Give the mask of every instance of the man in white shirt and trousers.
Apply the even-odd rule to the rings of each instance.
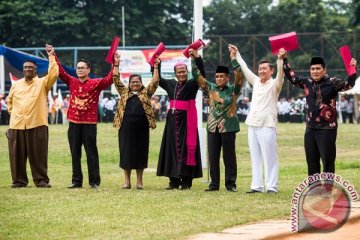
[[[265,60],[259,62],[258,71],[258,76],[253,73],[242,58],[235,45],[229,45],[229,48],[236,48],[237,55],[236,58],[246,79],[253,87],[253,91],[250,111],[245,122],[248,126],[248,140],[250,151],[252,166],[252,178],[251,189],[246,193],[260,193],[264,192],[266,187],[266,193],[278,193],[278,172],[279,170],[276,139],[277,137],[276,127],[278,110],[277,107],[278,98],[284,81],[283,60],[286,52],[283,48],[279,50],[277,62],[277,74],[275,79],[271,78],[274,72],[274,68],[273,64]],[[263,173],[262,168],[264,162],[265,181],[265,189],[262,178]]]

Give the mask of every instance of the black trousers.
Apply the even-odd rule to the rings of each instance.
[[[69,122],[68,137],[72,159],[72,183],[77,184],[83,184],[83,176],[81,168],[81,157],[82,153],[81,148],[83,144],[84,146],[87,158],[87,162],[89,179],[89,185],[100,185],[100,180],[99,159],[97,147],[96,142],[97,128],[97,124],[80,124]]]
[[[316,129],[306,128],[304,140],[304,144],[307,164],[308,166],[308,176],[321,172],[320,161],[320,157],[323,165],[323,172],[329,172],[334,173],[335,171],[336,147],[337,129]]]
[[[211,182],[208,188],[219,188],[220,184],[220,158],[221,146],[223,149],[223,159],[225,167],[225,185],[227,189],[234,187],[236,188],[237,170],[237,163],[236,159],[235,146],[236,132],[219,133],[217,129],[215,133],[208,132],[208,146],[209,158],[210,172]]]
[[[343,124],[344,123],[346,123],[347,117],[347,111],[341,111],[342,117]]]
[[[2,125],[7,125],[9,124],[9,120],[10,116],[7,110],[1,110],[1,111],[0,117],[1,116],[0,120],[1,118],[0,123]]]
[[[353,118],[353,113],[348,113],[347,116],[349,120],[349,123],[354,123]]]

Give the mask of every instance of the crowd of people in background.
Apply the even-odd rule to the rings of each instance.
[[[278,103],[278,118],[279,122],[296,122],[300,123],[305,121],[304,117],[306,116],[306,98],[297,98],[299,99],[291,98],[281,98]],[[339,122],[344,123],[354,123],[354,121],[360,122],[359,116],[355,116],[354,113],[355,111],[354,98],[345,96],[341,96],[339,101],[337,103],[337,110],[340,114],[338,116]],[[360,106],[360,100],[358,105]],[[360,112],[360,107],[359,109]]]
[[[0,94],[0,125],[8,125],[9,123],[10,116],[8,112],[7,99],[4,94]]]
[[[278,121],[280,122],[301,123],[305,121],[304,117],[306,114],[306,99],[302,97],[296,99],[295,97],[287,98],[279,98],[278,105]],[[49,101],[49,124],[62,124],[67,122],[66,118],[69,105],[70,94],[66,94],[62,101],[59,101],[58,93],[54,93],[52,96],[53,101]],[[338,102],[337,108],[339,113],[338,117],[340,118],[339,122],[346,123],[360,123],[360,115],[355,117],[355,107],[354,98],[350,96],[341,96]],[[103,98],[99,101],[98,121],[106,123],[109,122],[113,122],[114,117],[117,104],[119,100],[118,96],[111,95]],[[151,103],[157,121],[164,121],[170,104],[168,96],[164,95],[154,95],[151,99]],[[250,99],[247,97],[239,97],[237,104],[237,115],[240,122],[244,122],[249,112],[251,105]],[[10,116],[7,110],[6,95],[0,94],[0,125],[8,125]],[[209,114],[208,98],[204,97],[203,100],[203,121],[206,122]],[[358,104],[359,108],[358,110],[360,113],[360,100]]]

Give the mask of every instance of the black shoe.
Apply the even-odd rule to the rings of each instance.
[[[204,190],[205,192],[218,191],[219,191],[219,188],[209,187],[209,188]]]
[[[47,183],[45,183],[43,184],[38,185],[35,187],[42,188],[51,188],[51,185]]]
[[[91,187],[89,188],[94,189],[98,189],[99,187],[99,185],[95,184],[89,186]]]
[[[179,186],[176,186],[170,185],[165,189],[168,190],[179,189]]]
[[[232,188],[227,188],[227,191],[230,192],[237,192],[237,189],[234,187],[230,187]]]
[[[270,194],[276,194],[277,192],[278,191],[271,190],[267,190],[267,193]]]
[[[26,185],[20,184],[13,184],[12,183],[11,188],[22,188],[26,187]]]
[[[247,194],[258,193],[262,193],[262,192],[257,190],[251,189],[251,190],[246,192]]]
[[[71,185],[67,187],[68,189],[81,188],[82,188],[82,184],[74,183],[71,184]]]
[[[190,187],[188,186],[182,186],[181,185],[180,190],[190,190]]]

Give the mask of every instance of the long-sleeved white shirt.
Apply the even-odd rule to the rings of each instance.
[[[245,122],[248,126],[259,127],[276,127],[277,119],[277,111],[278,113],[277,104],[278,98],[284,81],[283,60],[277,60],[277,74],[275,79],[271,78],[264,83],[261,82],[260,78],[251,71],[238,52],[236,58],[240,66],[245,78],[253,87],[253,91],[250,111],[247,117]]]

